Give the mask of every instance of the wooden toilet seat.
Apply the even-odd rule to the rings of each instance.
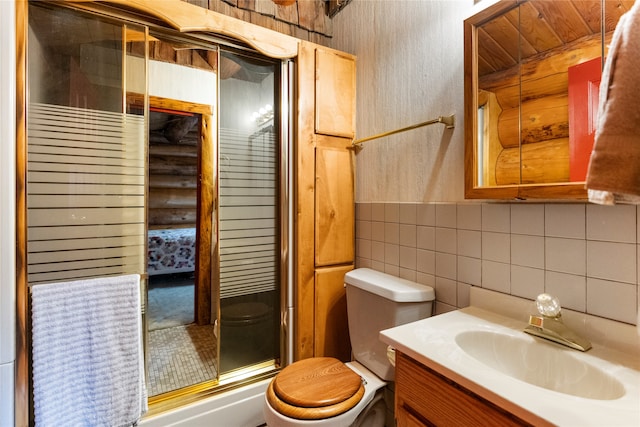
[[[292,418],[308,420],[321,419],[337,416],[351,409],[361,400],[365,390],[361,377],[339,360],[334,358],[326,357],[318,357],[298,361],[284,368],[270,383],[267,392],[267,399],[272,408],[281,414]]]

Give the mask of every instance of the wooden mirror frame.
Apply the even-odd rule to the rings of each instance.
[[[477,54],[478,50],[477,39],[478,28],[483,24],[496,17],[520,5],[523,0],[502,0],[496,2],[468,18],[464,22],[464,95],[465,101],[464,108],[465,130],[464,166],[465,199],[550,199],[587,200],[587,192],[584,182],[575,182],[540,184],[503,185],[491,187],[487,186],[481,187],[477,185],[478,166],[476,160],[478,124],[477,120],[478,98],[478,80],[477,75],[478,63]]]

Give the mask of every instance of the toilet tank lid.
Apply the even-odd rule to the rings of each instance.
[[[395,302],[421,302],[434,300],[435,296],[434,288],[424,285],[367,268],[358,268],[345,274],[345,283],[388,299]]]

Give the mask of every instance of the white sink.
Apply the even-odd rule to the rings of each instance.
[[[573,356],[576,350],[562,348],[556,344],[524,335],[520,337],[496,332],[475,330],[458,333],[455,337],[456,344],[467,354],[486,365],[506,375],[533,385],[557,392],[585,398],[603,400],[618,399],[625,394],[624,386],[615,378],[590,364]]]

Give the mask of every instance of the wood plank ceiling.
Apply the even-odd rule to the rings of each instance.
[[[558,49],[584,38],[599,37],[601,30],[602,5],[600,0],[528,0],[505,14],[482,25],[478,30],[478,74],[481,76],[513,67],[521,60],[541,54],[552,49]],[[631,8],[635,0],[604,0],[604,22],[605,32],[612,32],[621,16]]]

